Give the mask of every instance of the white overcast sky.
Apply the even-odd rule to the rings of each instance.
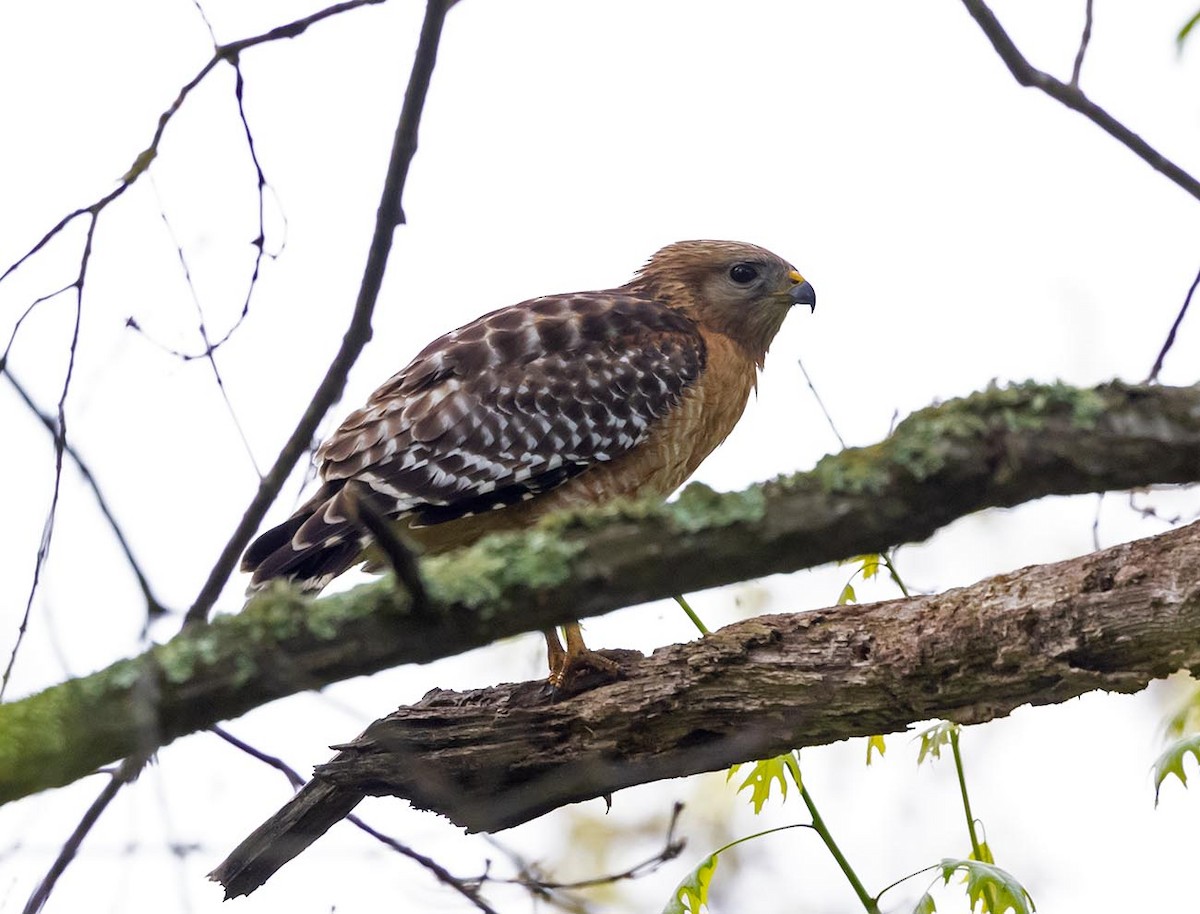
[[[837,446],[797,368],[801,358],[849,444],[880,440],[897,414],[1002,381],[1144,379],[1197,268],[1197,203],[1083,118],[1015,83],[957,0],[462,2],[449,16],[391,262],[368,347],[329,426],[433,337],[486,311],[536,294],[618,285],[663,243],[698,236],[756,241],[792,261],[818,290],[818,311],[788,318],[742,425],[696,476],[723,490],[810,466]],[[181,362],[162,347],[199,350],[196,310],[174,248],[182,246],[208,327],[221,334],[242,307],[256,233],[254,181],[234,104],[232,70],[218,67],[170,125],[150,175],[101,217],[83,305],[82,337],[67,411],[71,438],[91,463],[164,603],[185,609],[258,483],[252,462],[204,361]],[[259,466],[269,465],[323,375],[353,306],[422,3],[395,0],[316,25],[303,37],[245,52],[246,110],[268,182],[268,251],[248,320],[217,356],[232,406]],[[1195,858],[1196,795],[1172,785],[1155,811],[1149,777],[1167,690],[1131,697],[1089,696],[1057,708],[1028,709],[964,735],[974,801],[999,862],[1020,876],[1045,912],[1173,909]],[[205,26],[188,0],[46,0],[0,11],[0,269],[64,214],[105,194],[148,141],[158,116],[212,52]],[[46,910],[216,912],[220,893],[202,875],[290,793],[284,779],[203,734],[179,742],[108,812]],[[14,697],[140,651],[142,615],[136,586],[76,474],[68,468],[51,552],[10,688]],[[690,866],[729,837],[803,818],[791,804],[752,819],[716,776],[620,793],[607,820],[599,803],[556,813],[500,839],[573,879],[624,867],[656,849],[658,822],[675,798],[687,801],[685,857],[623,892],[634,910],[658,910]],[[967,849],[949,766],[916,771],[908,738],[894,737],[885,763],[864,769],[862,741],[803,753],[809,785],[870,886]],[[1173,38],[1197,0],[1100,1],[1082,83],[1092,98],[1193,174],[1200,173],[1200,46],[1177,56]],[[230,729],[305,771],[368,721],[434,687],[470,687],[542,675],[541,639],[530,636],[425,667],[404,669],[287,700],[230,724]],[[902,573],[930,591],[1090,550],[1097,499],[1079,497],[969,518],[899,556]],[[343,825],[233,911],[465,910],[422,873]],[[50,439],[0,382],[0,451],[7,493],[0,531],[0,660],[6,661],[23,609],[53,479]],[[791,831],[721,863],[713,911],[849,911],[854,900],[813,838]],[[17,911],[102,782],[97,778],[0,808],[0,914]],[[826,569],[698,595],[695,606],[712,626],[758,611],[791,611],[834,602],[846,571]],[[50,408],[64,374],[74,300],[66,295],[38,306],[17,336],[9,367]],[[1085,2],[997,3],[996,12],[1035,65],[1069,75]],[[368,819],[467,875],[499,852],[393,800],[364,804]],[[82,233],[76,226],[0,287],[2,339],[31,300],[73,280]],[[588,625],[590,644],[648,649],[693,635],[677,608],[661,605],[626,610]],[[237,39],[315,10],[319,4],[205,2],[219,41]],[[1160,531],[1112,495],[1098,512],[1103,545]],[[1200,316],[1192,316],[1162,374],[1164,383],[1193,384],[1200,361]],[[602,860],[590,857],[595,836],[618,824],[645,828]],[[298,472],[270,517],[283,518],[301,490]],[[1196,509],[1196,498],[1152,496],[1165,511]],[[496,893],[504,912],[530,910],[523,895]],[[233,581],[218,609],[237,611],[243,580]],[[923,885],[884,898],[902,911]],[[161,641],[179,627],[174,617],[151,630]],[[859,590],[867,599],[893,596],[883,585]],[[966,910],[954,894],[938,910]]]

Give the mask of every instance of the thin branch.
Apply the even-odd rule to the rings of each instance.
[[[653,873],[666,863],[678,857],[686,847],[686,839],[675,837],[675,830],[684,807],[682,803],[676,802],[672,809],[662,849],[650,857],[619,872],[570,882],[560,882],[542,879],[531,872],[530,867],[492,838],[492,843],[511,857],[520,867],[521,875],[513,878],[494,877],[486,874],[479,881],[518,885],[537,892],[566,891],[590,888],[617,882],[637,879]]]
[[[1073,66],[1070,84],[1071,88],[1078,88],[1083,63],[1091,39],[1093,23],[1093,0],[1086,0],[1085,17],[1085,23],[1080,42]]]
[[[214,47],[218,44],[213,27],[201,3],[197,0],[191,0],[206,29]]]
[[[962,0],[963,4],[982,30],[1020,85],[1039,89],[1066,106],[1080,113],[1128,148],[1144,161],[1195,198],[1200,200],[1200,182],[1181,167],[1161,154],[1138,135],[1093,102],[1076,86],[1065,83],[1031,65],[1017,48],[990,9],[982,0]]]
[[[248,48],[271,41],[298,36],[314,23],[357,7],[384,2],[384,0],[348,0],[261,34],[217,47],[209,61],[181,88],[174,101],[160,116],[150,144],[136,157],[131,167],[121,178],[118,186],[91,204],[68,213],[0,275],[0,283],[43,249],[69,225],[82,215],[89,218],[77,279],[59,292],[74,288],[76,293],[76,319],[63,389],[60,397],[55,441],[56,461],[54,489],[45,527],[35,562],[35,568],[27,604],[7,666],[0,680],[0,700],[8,684],[15,660],[25,635],[42,568],[49,549],[59,494],[62,458],[66,439],[65,401],[70,387],[78,338],[83,288],[95,233],[101,213],[144,175],[157,155],[161,140],[167,126],[189,95],[220,62],[227,61],[236,66],[239,54]],[[20,325],[36,306],[60,293],[54,293],[36,300],[19,319],[0,362],[0,368],[4,367]],[[257,168],[257,159],[251,145],[251,151]]]
[[[267,255],[265,249],[266,234],[265,223],[265,194],[270,187],[258,157],[255,143],[244,107],[244,77],[238,57],[230,61],[235,71],[235,96],[239,118],[256,175],[256,186],[258,231],[251,243],[256,253],[247,290],[238,316],[219,339],[214,340],[210,337],[181,244],[178,240],[161,205],[160,213],[174,244],[200,318],[199,328],[204,346],[200,352],[186,352],[168,347],[160,343],[155,343],[172,355],[184,361],[207,359],[211,363],[227,405],[229,401],[213,358],[215,352],[233,337],[248,316],[252,297],[260,274],[262,262]],[[145,335],[136,318],[130,317],[126,322],[128,326]],[[273,259],[279,256],[286,244],[281,242],[279,250],[269,256]],[[285,236],[287,219],[284,215]],[[240,424],[237,431],[242,432]],[[256,468],[257,475],[262,475]]]
[[[84,481],[91,490],[101,513],[112,531],[146,600],[148,618],[153,619],[168,612],[153,593],[149,580],[134,556],[130,545],[111,508],[90,468],[75,448],[68,442],[64,441],[64,450],[74,463]],[[8,369],[1,371],[27,407],[52,436],[58,436],[58,429],[54,418],[42,411],[33,400],[30,394]]]
[[[121,177],[118,186],[89,205],[81,207],[65,215],[30,248],[0,273],[0,283],[44,248],[68,226],[81,216],[89,214],[92,223],[88,231],[89,242],[97,220],[106,207],[125,193],[146,172],[157,155],[160,143],[167,126],[191,93],[223,60],[235,65],[241,52],[251,47],[277,40],[298,37],[312,25],[329,17],[363,6],[381,3],[386,0],[346,0],[318,12],[277,27],[266,32],[216,47],[212,56],[190,81],[183,85],[171,105],[160,115],[150,144],[138,154],[128,171]]]
[[[279,454],[217,560],[197,598],[186,614],[185,625],[204,622],[248,543],[294,467],[310,443],[327,411],[341,396],[348,374],[372,335],[371,320],[392,245],[394,230],[405,221],[400,199],[417,143],[418,127],[436,61],[438,47],[448,6],[447,0],[428,0],[423,24],[395,134],[374,231],[354,311],[340,347],[297,426]]]
[[[837,429],[833,419],[826,407],[815,386],[804,365],[802,360],[798,359],[797,363],[814,398],[839,444],[843,450],[847,447],[846,443]]]
[[[384,845],[428,869],[439,881],[463,895],[478,909],[486,914],[498,913],[478,895],[479,885],[477,881],[457,878],[434,860],[372,827],[355,814],[351,814],[346,817],[349,822]],[[281,759],[266,753],[238,738],[219,726],[213,726],[208,729],[226,742],[252,757],[282,773],[296,791],[303,786],[306,780]]]
[[[53,438],[55,459],[51,499],[35,559],[34,569],[24,611],[8,661],[0,680],[0,701],[2,701],[10,681],[13,668],[26,634],[34,600],[40,583],[41,574],[50,549],[61,490],[63,460],[67,443],[66,401],[71,388],[81,328],[83,293],[92,253],[97,217],[93,214],[89,221],[78,273],[72,285],[75,292],[75,318],[73,324],[66,369],[57,405],[57,415]]]
[[[12,348],[15,343],[18,334],[25,320],[29,318],[35,309],[41,304],[74,289],[75,285],[74,281],[69,284],[52,292],[40,296],[30,303],[14,323],[12,331],[4,350],[0,355],[0,370],[5,370]]]
[[[1197,288],[1200,284],[1200,272],[1198,272],[1189,289],[1181,308],[1174,321],[1155,361],[1146,383],[1155,383],[1168,353],[1173,346],[1179,329],[1187,313]]]
[[[242,313],[222,339],[214,343],[210,337],[203,307],[193,280],[189,263],[181,243],[172,226],[160,198],[159,205],[160,217],[175,248],[180,267],[198,318],[198,331],[204,346],[203,351],[196,355],[162,347],[172,355],[186,361],[203,357],[208,363],[227,412],[256,474],[261,478],[262,473],[256,461],[248,438],[234,408],[216,360],[216,350],[229,339],[247,315],[249,306],[249,293],[244,303]],[[126,326],[135,330],[143,335],[147,336],[135,319],[131,317],[126,320]],[[256,262],[255,273],[257,277],[258,267]],[[260,212],[261,208],[261,191],[260,187]],[[259,245],[259,258],[262,249]]]
[[[238,318],[216,345],[221,345],[228,340],[249,314],[251,298],[256,287],[265,253],[265,226],[264,203],[265,192],[269,186],[259,159],[254,139],[245,110],[244,101],[244,78],[239,59],[234,59],[233,64],[235,71],[235,95],[239,117],[242,125],[256,178],[258,233],[252,243],[256,250],[255,259],[242,309]],[[280,244],[279,251],[273,257],[283,250],[285,242]],[[286,238],[286,216],[284,222],[284,233]]]
[[[45,904],[60,878],[75,857],[84,839],[121,789],[136,779],[147,761],[146,757],[135,756],[127,759],[111,775],[109,781],[96,799],[90,806],[61,849],[50,869],[32,893],[23,910],[23,914],[38,914]]]
[[[250,756],[282,773],[288,780],[293,789],[298,789],[304,785],[305,779],[280,758],[266,753],[247,743],[220,726],[215,725],[208,728],[211,733]]]
[[[487,914],[497,914],[494,908],[485,901],[478,893],[478,887],[472,885],[472,880],[464,880],[454,876],[437,862],[371,827],[355,814],[350,814],[347,819],[365,832],[392,849],[413,860],[431,871],[439,881],[456,890],[466,898],[479,910]]]
[[[274,41],[299,37],[311,26],[323,20],[360,7],[382,3],[387,0],[345,0],[317,12],[277,27],[261,34],[241,39],[216,47],[212,56],[190,81],[185,83],[170,106],[161,114],[150,143],[135,159],[117,187],[93,203],[67,214],[24,254],[8,267],[0,276],[0,282],[43,248],[69,224],[84,213],[97,216],[107,205],[120,196],[143,175],[157,155],[160,142],[168,124],[190,94],[216,66],[223,62],[234,62],[245,49]]]
[[[1139,505],[1137,502],[1138,490],[1129,492],[1128,501],[1128,507],[1146,519],[1154,520],[1172,527],[1185,523],[1189,523],[1200,518],[1200,514],[1195,513],[1188,515],[1177,513],[1165,516],[1154,507],[1150,505]]]
[[[7,268],[0,276],[0,283],[28,260],[40,251],[78,217],[87,214],[94,218],[110,203],[124,193],[129,184],[123,183],[90,205],[76,209],[63,217],[27,251]],[[72,287],[69,284],[61,292]],[[44,296],[40,301],[53,296]]]

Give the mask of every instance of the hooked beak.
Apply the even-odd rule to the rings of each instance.
[[[816,299],[814,287],[797,272],[793,270],[788,275],[795,284],[789,292],[789,298],[792,305],[807,305],[815,312]]]

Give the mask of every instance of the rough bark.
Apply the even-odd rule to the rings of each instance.
[[[495,639],[670,595],[801,568],[924,538],[952,520],[985,507],[1014,505],[1050,494],[1069,494],[1200,480],[1200,389],[1104,385],[1091,389],[1026,384],[979,393],[917,412],[901,423],[887,441],[824,458],[813,470],[723,495],[695,485],[670,505],[627,504],[560,517],[532,531],[494,538],[421,564],[429,599],[425,613],[412,613],[407,594],[388,580],[324,599],[308,601],[282,587],[270,590],[240,613],[197,626],[143,655],[0,707],[0,803],[68,782],[132,753],[145,751],[280,697],[402,663],[423,662],[474,648]]]
[[[1006,715],[1018,705],[1060,702],[1095,689],[1129,693],[1182,668],[1200,672],[1200,523],[1069,561],[1023,569],[941,594],[738,622],[695,642],[662,648],[648,658],[622,658],[625,678],[558,702],[548,701],[540,683],[525,683],[459,693],[439,690],[373,724],[317,770],[313,780],[212,873],[231,896],[249,893],[348,812],[365,795],[393,795],[439,813],[471,831],[495,831],[513,826],[568,803],[610,795],[623,787],[710,770],[855,736],[891,732],[931,717],[974,723]]]

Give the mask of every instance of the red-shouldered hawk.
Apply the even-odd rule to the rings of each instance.
[[[288,521],[262,534],[246,551],[241,568],[252,573],[251,590],[280,577],[312,592],[364,559],[371,538],[355,521],[356,503],[365,502],[377,513],[396,520],[429,553],[471,543],[487,532],[524,527],[553,510],[635,496],[669,496],[731,431],[744,410],[769,346],[792,304],[816,305],[813,287],[788,263],[760,246],[728,241],[684,241],[660,249],[628,284],[609,290],[544,296],[491,312],[435,340],[350,415],[315,454],[323,485]],[[565,651],[553,629],[546,632],[552,683],[558,686],[579,666],[612,666],[586,649],[577,622],[564,626]]]

